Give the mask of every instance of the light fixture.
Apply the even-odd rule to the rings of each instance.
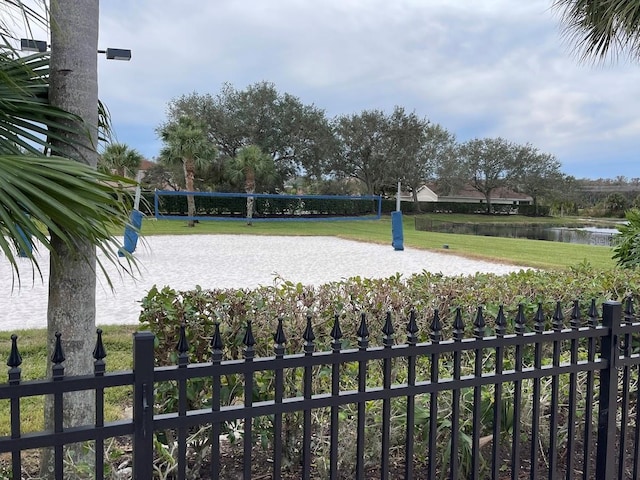
[[[26,51],[43,53],[46,52],[49,46],[46,41],[22,38],[20,41],[20,47],[22,51]],[[106,58],[110,60],[122,60],[129,61],[131,58],[131,50],[125,49],[108,48],[105,50],[99,50],[96,52],[106,54]]]
[[[43,53],[47,51],[48,46],[46,41],[22,38],[20,39],[21,45],[21,50],[24,51],[36,52]]]
[[[120,60],[129,61],[131,58],[131,50],[127,49],[122,49],[108,48],[105,50],[98,50],[98,53],[105,53],[107,59]]]

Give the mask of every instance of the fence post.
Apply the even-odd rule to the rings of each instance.
[[[153,475],[153,415],[154,393],[154,334],[148,331],[134,332],[133,352],[134,358],[133,368],[134,374],[134,395],[133,412],[134,430],[132,462],[134,479],[142,480],[151,479]]]
[[[608,335],[601,338],[601,360],[606,361],[606,367],[600,370],[600,380],[598,424],[596,462],[596,479],[615,479],[616,447],[616,416],[617,410],[618,376],[616,366],[618,355],[618,333],[621,322],[621,302],[605,302],[603,306],[603,326],[608,329]]]

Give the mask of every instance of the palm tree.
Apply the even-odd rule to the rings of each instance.
[[[275,165],[271,156],[263,153],[259,147],[255,145],[250,145],[239,150],[235,157],[231,160],[227,166],[227,175],[230,180],[235,183],[243,182],[245,191],[249,195],[247,198],[247,225],[252,225],[252,221],[254,206],[254,197],[250,195],[255,193],[257,179],[267,180],[275,176]]]
[[[616,56],[620,53],[627,53],[631,58],[640,59],[640,0],[555,0],[553,7],[560,11],[565,34],[569,39],[582,53],[582,60],[592,57],[603,59],[609,54]]]
[[[113,173],[122,177],[126,177],[133,178],[139,169],[144,157],[135,149],[130,148],[128,145],[120,143],[111,143],[105,148],[98,161],[98,170],[107,173]],[[132,173],[134,175],[127,175]]]
[[[185,180],[185,188],[187,192],[193,192],[196,166],[212,161],[216,153],[216,148],[208,139],[204,128],[191,117],[183,116],[176,121],[164,124],[157,131],[164,145],[160,153],[162,159],[170,163],[177,161],[182,162]],[[187,199],[189,220],[187,225],[192,228],[196,223],[192,218],[196,215],[194,196],[188,194]]]
[[[96,268],[103,265],[96,262],[96,245],[104,252],[108,260],[116,262],[119,243],[110,232],[125,227],[131,200],[120,187],[110,186],[114,177],[96,171],[97,153],[95,148],[99,122],[97,92],[97,58],[98,0],[76,2],[57,0],[51,7],[53,53],[20,57],[9,42],[13,35],[0,19],[0,206],[0,250],[9,261],[19,281],[20,272],[12,246],[20,246],[38,269],[37,256],[31,252],[23,235],[37,239],[34,247],[49,250],[51,259],[48,318],[49,338],[56,331],[63,332],[67,357],[64,368],[69,375],[92,373],[91,357],[95,325],[95,302]],[[95,403],[89,394],[68,400],[63,421],[66,426],[92,423]],[[47,15],[39,16],[33,7],[25,7],[18,1],[2,1],[0,8],[10,18],[21,16],[28,21],[38,21],[48,26]],[[50,402],[44,418],[52,426]],[[76,28],[81,23],[86,29]]]

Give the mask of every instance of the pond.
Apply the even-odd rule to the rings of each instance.
[[[548,240],[580,244],[584,244],[604,246],[615,246],[615,237],[618,233],[618,229],[607,228],[587,227],[577,228],[556,227],[546,229],[549,236]]]
[[[613,246],[615,242],[615,236],[619,231],[615,228],[581,227],[569,227],[546,224],[495,224],[483,223],[473,224],[435,221],[430,220],[426,222],[416,222],[416,230],[488,236],[494,236],[508,238],[521,238],[603,246]]]

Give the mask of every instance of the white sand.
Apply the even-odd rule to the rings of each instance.
[[[314,285],[345,279],[354,276],[373,278],[383,278],[399,273],[405,276],[426,271],[452,276],[473,274],[480,272],[503,274],[522,269],[520,267],[473,260],[448,254],[441,254],[407,248],[403,251],[395,251],[391,245],[386,246],[338,239],[331,237],[275,237],[244,235],[187,235],[183,236],[155,236],[146,238],[139,244],[135,254],[141,270],[136,279],[119,276],[115,267],[110,265],[109,271],[115,288],[113,292],[100,275],[96,298],[97,308],[97,324],[136,324],[140,310],[140,301],[155,283],[158,287],[169,286],[177,290],[188,290],[199,284],[203,289],[220,288],[250,288],[262,285],[273,285],[277,278]],[[20,259],[22,287],[11,292],[12,280],[11,268],[6,258],[0,259],[0,286],[3,294],[0,300],[0,330],[13,330],[46,327],[48,260],[45,256],[39,260],[43,274],[43,281],[36,277],[35,283],[31,281],[31,266],[27,260]]]

